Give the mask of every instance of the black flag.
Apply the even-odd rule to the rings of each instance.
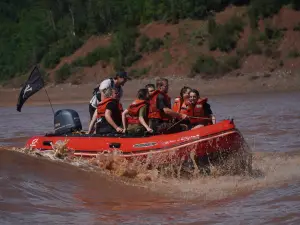
[[[37,92],[43,87],[44,87],[44,82],[42,77],[37,66],[36,65],[22,89],[20,93],[17,105],[17,111],[21,112],[21,109],[26,100],[31,96]]]

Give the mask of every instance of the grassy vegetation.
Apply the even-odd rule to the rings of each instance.
[[[109,62],[111,57],[114,56],[110,47],[98,47],[84,57],[80,57],[75,60],[72,62],[72,66],[77,67],[91,67],[95,65],[99,60]]]
[[[296,25],[295,26],[293,29],[295,31],[300,31],[300,23],[299,23]]]
[[[207,31],[205,26],[204,26],[200,27],[200,28],[193,31],[190,37],[190,41],[192,45],[200,46],[204,44],[208,36],[208,31]]]
[[[208,25],[208,31],[210,35],[209,40],[209,46],[210,50],[214,50],[219,49],[219,50],[224,52],[228,52],[234,49],[235,48],[240,36],[240,32],[244,30],[243,29],[244,24],[242,19],[238,17],[234,16],[228,22],[223,25],[219,24],[216,24],[214,20],[213,19],[209,20]]]
[[[139,40],[139,51],[143,53],[147,53],[154,52],[161,48],[164,44],[164,42],[163,40],[159,38],[155,38],[151,39],[145,35],[142,35]]]
[[[164,50],[163,57],[163,66],[164,68],[171,64],[172,62],[172,56],[168,50],[166,50],[165,52]]]
[[[250,54],[262,54],[262,50],[260,46],[259,45],[257,38],[253,35],[250,35],[248,39],[247,46],[247,53]]]
[[[62,83],[66,81],[70,76],[72,72],[72,68],[70,64],[64,64],[60,69],[55,72],[55,78],[54,76],[55,83]]]
[[[290,51],[288,55],[289,58],[296,58],[300,57],[300,51],[296,50],[298,49],[294,49]]]
[[[124,1],[114,0],[62,0],[58,1],[40,0],[21,0],[1,1],[0,20],[1,31],[0,36],[0,81],[9,79],[27,73],[33,65],[39,64],[48,69],[55,68],[62,58],[73,53],[92,35],[112,34],[112,42],[110,47],[99,47],[85,57],[78,58],[69,66],[71,73],[75,67],[93,66],[100,60],[113,63],[115,69],[129,67],[142,57],[142,53],[150,53],[158,50],[163,47],[170,48],[173,42],[168,34],[162,38],[150,38],[143,36],[139,38],[138,26],[157,21],[169,23],[176,23],[184,19],[201,20],[208,19],[207,31],[201,28],[188,35],[185,27],[179,29],[179,41],[184,44],[188,41],[194,46],[199,46],[208,41],[210,51],[218,49],[223,52],[230,52],[235,49],[241,32],[245,25],[242,18],[234,16],[224,24],[217,24],[212,15],[221,11],[230,5],[247,5],[248,19],[253,30],[257,33],[258,21],[262,19],[270,18],[284,6],[289,4],[293,9],[300,10],[300,0],[250,0],[203,1],[187,0],[173,1],[129,0]],[[274,26],[267,25],[265,30],[260,34],[256,34],[249,38],[246,49],[240,49],[238,54],[264,54],[269,57],[279,57],[276,49],[283,35],[284,30],[279,29]],[[294,31],[300,31],[300,23],[294,27]],[[62,74],[68,74],[65,66],[62,70]],[[135,46],[137,37],[140,45]],[[214,62],[210,59],[210,63]]]
[[[42,61],[45,68],[53,68],[59,63],[61,58],[65,56],[67,56],[71,54],[84,43],[83,42],[82,40],[76,37],[72,36],[70,36],[57,42],[50,46],[50,49],[48,53],[43,57]]]
[[[129,76],[136,79],[141,78],[143,76],[148,74],[151,69],[151,66],[148,67],[136,69],[131,69],[133,70],[129,71]]]

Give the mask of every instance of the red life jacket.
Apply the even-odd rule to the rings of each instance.
[[[105,113],[107,104],[115,100],[116,99],[111,98],[107,98],[105,99],[98,104],[97,109],[97,118],[105,117]]]
[[[166,120],[166,121],[170,119],[170,117],[157,108],[157,99],[159,94],[161,94],[163,95],[165,100],[167,103],[169,108],[171,108],[171,101],[170,97],[166,94],[158,90],[157,90],[151,95],[149,105],[150,103],[148,117],[150,119],[157,119]]]
[[[132,102],[128,108],[128,116],[127,118],[128,124],[140,124],[139,117],[139,110],[143,107],[148,104],[148,102],[144,100],[143,100],[138,99],[133,102]]]
[[[208,99],[206,98],[202,98],[204,99],[199,99],[193,107],[192,105],[192,109],[190,114],[189,115],[189,116],[198,117],[200,118],[190,118],[191,125],[192,124],[194,125],[199,124],[203,124],[205,125],[211,123],[211,121],[207,119],[209,119],[209,117],[205,116],[204,108],[204,104],[206,103]]]
[[[180,112],[180,108],[182,104],[181,98],[179,97],[178,97],[174,99],[174,103],[172,107],[172,110],[179,113]]]
[[[192,108],[190,104],[186,104],[183,102],[182,101],[180,97],[176,98],[175,97],[174,103],[172,109],[174,111],[178,113],[179,113],[187,115],[191,115],[192,111]]]

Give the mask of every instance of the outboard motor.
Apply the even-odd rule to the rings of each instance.
[[[56,134],[60,135],[82,130],[82,125],[80,120],[79,115],[75,110],[69,109],[63,109],[58,111],[57,111],[54,116],[54,126],[55,134]]]

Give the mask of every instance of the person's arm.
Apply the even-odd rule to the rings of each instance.
[[[215,124],[216,122],[216,117],[214,115],[210,115],[211,121],[212,119],[212,124]]]
[[[90,123],[89,126],[88,134],[89,134],[93,133],[96,120],[97,120],[97,108],[94,113]]]
[[[188,116],[187,115],[178,113],[169,108],[165,102],[164,97],[164,96],[160,94],[156,97],[158,98],[157,101],[157,107],[158,109],[163,111],[166,114],[173,118],[184,119]]]
[[[147,115],[147,106],[142,107],[139,111],[139,121],[145,128],[149,133],[153,133],[153,131],[145,121],[145,119],[144,119]]]
[[[214,116],[209,103],[205,103],[204,106],[204,115],[210,118],[213,125],[214,124],[216,123],[216,117]]]
[[[188,115],[184,114],[178,113],[169,108],[165,107],[167,108],[163,108],[164,113],[172,117],[173,118],[183,119],[182,120],[188,117],[186,116]]]
[[[149,133],[153,133],[153,130],[149,127],[145,121],[143,116],[140,116],[139,119],[140,123],[144,126]]]
[[[124,130],[123,131],[125,134],[127,127],[127,121],[126,116],[128,113],[128,109],[126,109],[122,114],[122,122]]]
[[[121,133],[119,132],[123,132],[123,129],[122,128],[117,126],[115,122],[113,121],[112,116],[112,111],[110,109],[106,109],[105,112],[105,118],[108,123],[118,132]]]

